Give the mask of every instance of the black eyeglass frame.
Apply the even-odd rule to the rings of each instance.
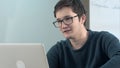
[[[72,17],[68,17],[69,20],[70,19],[71,19],[71,23],[67,22],[65,22],[65,21],[67,18],[65,18],[61,20],[60,19],[58,23],[58,21],[53,22],[53,25],[57,28],[61,27],[58,25],[57,27],[56,23],[59,24],[60,22],[61,26],[63,22],[65,25],[69,25],[73,23],[73,18],[78,17],[78,15],[76,15]]]

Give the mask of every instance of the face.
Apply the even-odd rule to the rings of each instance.
[[[77,36],[77,35],[81,35],[82,32],[82,30],[84,28],[84,22],[85,22],[85,20],[84,17],[80,17],[80,20],[79,17],[77,16],[77,14],[72,11],[72,9],[70,7],[65,7],[61,9],[56,12],[56,17],[58,21],[60,21],[61,22],[61,25],[59,26],[60,31],[63,33],[64,36],[65,36],[65,38],[68,38],[68,39],[74,38],[75,36]],[[71,24],[65,24],[64,22],[66,22],[67,23],[68,22],[69,23],[69,21],[66,20],[69,20],[69,18],[72,18],[72,23]],[[71,22],[71,21],[70,22]]]

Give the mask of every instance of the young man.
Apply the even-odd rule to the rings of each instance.
[[[61,0],[56,4],[54,12],[54,16],[56,17],[57,21],[54,22],[55,27],[58,27],[63,34],[66,39],[58,42],[48,51],[47,55],[48,61],[50,68],[120,68],[120,43],[118,39],[113,35],[107,32],[103,31],[99,32],[95,31],[87,30],[84,24],[85,24],[86,20],[86,13],[84,8],[80,0]]]

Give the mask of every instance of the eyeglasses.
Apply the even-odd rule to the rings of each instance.
[[[54,22],[53,23],[56,28],[59,28],[62,24],[63,22],[65,25],[69,25],[73,23],[73,18],[77,17],[78,15],[71,17],[65,17],[64,19],[60,20],[58,20]]]

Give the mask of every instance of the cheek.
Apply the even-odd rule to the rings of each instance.
[[[73,25],[72,27],[77,28],[81,26],[79,25],[81,25],[79,21],[75,21],[74,20]]]
[[[60,32],[63,32],[63,30],[61,26],[59,29]]]
[[[80,22],[77,22],[73,24],[72,29],[74,32],[78,32],[80,30],[81,26]]]

